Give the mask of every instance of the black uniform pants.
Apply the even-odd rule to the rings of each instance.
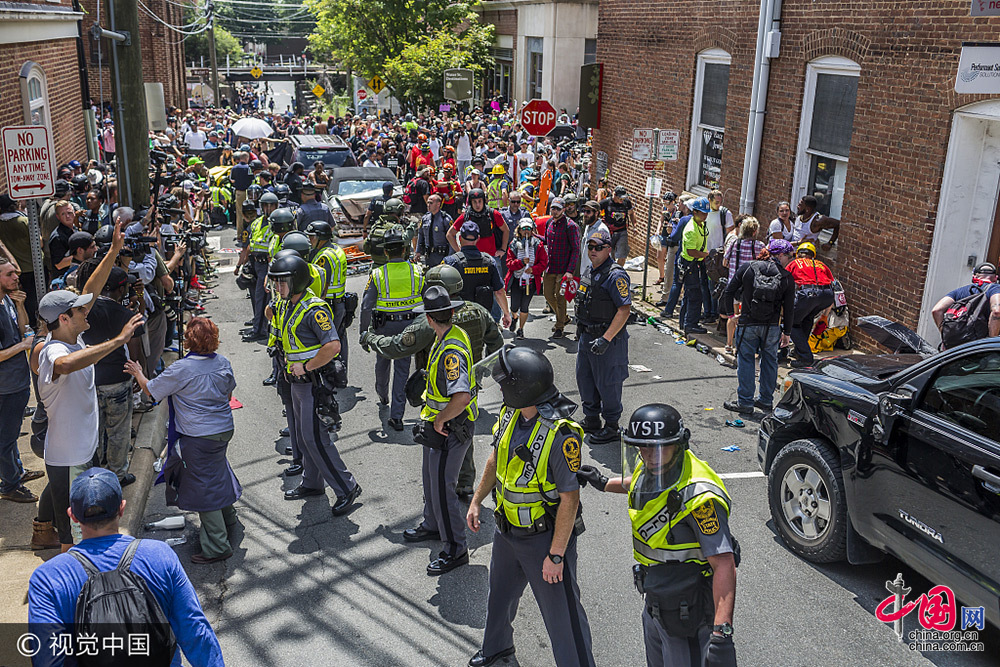
[[[790,335],[793,342],[797,358],[806,362],[813,362],[814,356],[809,344],[809,339],[816,316],[825,309],[833,305],[834,300],[832,287],[827,286],[823,287],[803,287],[796,292],[793,313],[791,331]]]

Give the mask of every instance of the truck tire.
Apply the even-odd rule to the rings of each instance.
[[[771,514],[777,531],[790,550],[813,563],[829,563],[843,560],[846,555],[846,543],[849,519],[840,464],[835,451],[830,445],[820,439],[801,439],[789,443],[777,454],[768,476],[768,497]]]

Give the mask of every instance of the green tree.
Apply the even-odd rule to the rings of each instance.
[[[231,56],[232,62],[238,62],[244,51],[240,41],[224,28],[216,26],[215,31],[215,41],[217,57],[223,64],[227,55]],[[205,31],[188,37],[184,43],[185,49],[185,59],[198,61],[203,55],[207,63],[210,56],[209,47],[209,32]]]

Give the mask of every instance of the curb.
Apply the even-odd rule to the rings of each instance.
[[[720,346],[712,334],[696,334],[692,336],[685,336],[677,320],[668,320],[662,317],[660,310],[648,302],[639,300],[633,300],[633,307],[646,317],[652,317],[663,326],[684,338],[697,341],[696,345],[700,348],[704,347],[708,350],[702,353],[717,357],[722,357],[729,366],[736,367],[736,355],[725,351],[724,344]],[[779,367],[779,375],[784,370]]]
[[[123,496],[126,501],[126,508],[120,524],[121,533],[135,536],[139,533],[150,493],[157,473],[152,466],[164,449],[167,430],[167,409],[164,401],[150,411],[142,415],[137,431],[134,450],[129,469],[136,477],[136,481],[124,489]]]

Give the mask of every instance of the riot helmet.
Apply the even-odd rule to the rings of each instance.
[[[308,257],[312,249],[312,247],[307,236],[301,232],[295,231],[289,231],[282,239],[281,244],[282,250],[294,250],[304,259]]]
[[[402,228],[398,226],[394,226],[384,232],[381,244],[386,251],[402,249],[405,245]]]
[[[291,193],[290,187],[284,183],[280,183],[275,186],[275,193],[279,199],[279,201],[285,201]]]
[[[251,200],[256,203],[258,203],[264,192],[263,188],[257,184],[253,184],[248,187],[246,191],[246,195],[247,199]]]
[[[685,427],[680,414],[674,407],[660,403],[653,403],[638,408],[632,414],[622,436],[622,467],[624,477],[642,475],[641,479],[633,480],[633,487],[642,493],[658,494],[672,486],[679,477],[690,438],[690,431]]]
[[[485,202],[486,198],[484,190],[480,188],[474,188],[469,191],[468,200],[471,203],[475,199],[481,199]]]
[[[393,197],[386,201],[383,209],[385,214],[401,216],[405,211],[405,204],[401,199]]]
[[[295,216],[289,208],[278,208],[268,215],[268,221],[270,225],[272,232],[278,235],[279,237],[295,228]]]
[[[451,296],[457,295],[462,291],[464,284],[461,272],[453,266],[443,263],[429,269],[424,275],[425,286],[435,285],[439,285],[445,288]]]
[[[94,242],[102,249],[110,247],[113,243],[114,231],[114,227],[109,224],[105,224],[96,231],[93,237]]]
[[[551,363],[540,353],[528,347],[517,347],[509,344],[487,359],[494,361],[491,371],[493,379],[500,385],[504,404],[511,408],[520,409],[531,406],[538,406],[561,396],[554,385],[554,372]]]
[[[291,296],[305,291],[312,281],[307,262],[294,251],[287,251],[283,250],[276,255],[268,270],[268,277],[277,282],[288,283]]]
[[[334,232],[330,224],[324,221],[314,221],[309,223],[305,231],[306,235],[311,237],[315,236],[321,239],[328,240],[332,239],[334,235]]]

